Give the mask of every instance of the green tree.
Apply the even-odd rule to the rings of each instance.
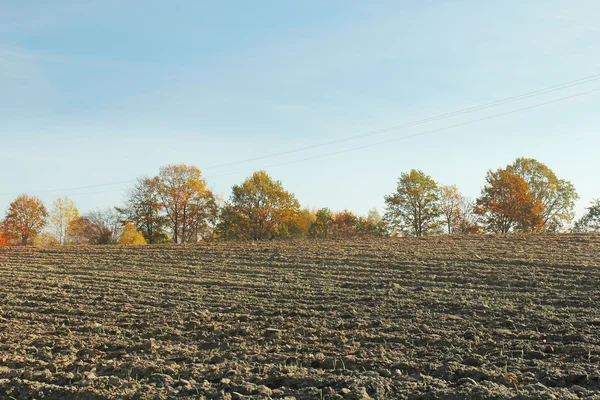
[[[162,205],[159,198],[155,179],[145,178],[139,178],[135,186],[126,194],[125,207],[120,208],[116,208],[124,222],[132,222],[137,230],[141,232],[148,243],[152,244],[164,242],[168,237],[165,231],[167,220],[162,211]]]
[[[573,231],[578,232],[600,232],[600,199],[592,201],[591,206],[586,208],[587,210],[586,214],[577,221],[573,227]]]
[[[222,210],[218,230],[221,237],[231,239],[238,239],[261,240],[288,236],[292,225],[300,212],[300,205],[294,195],[283,188],[281,182],[272,180],[265,171],[257,171],[240,185],[233,185],[232,194],[228,202]]]
[[[36,197],[23,194],[18,197],[10,204],[3,223],[4,232],[11,238],[23,245],[31,244],[32,240],[38,235],[45,226],[47,222],[48,213],[42,201]]]
[[[321,238],[323,239],[331,237],[332,233],[333,213],[327,208],[323,208],[317,211],[315,221],[311,225],[309,229],[309,237],[314,238]]]
[[[441,212],[439,201],[439,192],[437,183],[429,176],[420,171],[414,169],[407,173],[402,173],[398,181],[396,192],[385,197],[386,209],[385,217],[392,227],[413,236],[422,236],[436,232],[440,224],[439,219]]]
[[[507,166],[507,170],[520,176],[525,180],[533,197],[539,200],[541,206],[539,209],[539,216],[541,223],[539,230],[544,231],[559,231],[574,218],[574,210],[575,202],[579,197],[572,183],[563,179],[559,179],[551,169],[544,164],[532,158],[517,158],[513,163]]]

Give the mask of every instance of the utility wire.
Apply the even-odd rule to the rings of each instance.
[[[477,106],[419,120],[414,121],[404,124],[351,136],[284,151],[269,154],[205,167],[201,169],[202,171],[245,163],[290,154],[354,140],[415,126],[473,112],[516,101],[573,87],[600,80],[600,74],[596,74],[565,83],[506,98]]]
[[[481,110],[500,105],[573,87],[600,80],[600,73],[561,84],[494,101],[477,106],[456,111],[387,128],[368,132],[361,134],[342,138],[330,141],[265,155],[201,168],[202,171],[245,163],[299,152],[355,140],[366,137],[436,121]],[[269,168],[328,156],[384,144],[449,129],[513,113],[580,96],[594,92],[600,89],[590,91],[577,94],[519,109],[463,123],[393,139],[325,154],[276,164],[265,167]],[[111,186],[136,182],[136,179],[116,182],[66,188],[34,191],[31,193],[51,193]],[[240,172],[234,172],[207,177],[210,178],[240,174]],[[15,193],[0,193],[0,196],[11,196]]]

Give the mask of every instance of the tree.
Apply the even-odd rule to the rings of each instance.
[[[168,165],[160,168],[159,175],[155,177],[153,183],[156,188],[156,192],[167,218],[172,234],[172,238],[175,243],[183,243],[189,241],[197,241],[200,236],[206,234],[207,228],[216,221],[217,213],[216,201],[212,193],[208,188],[199,169],[195,167],[181,164],[179,165]]]
[[[38,235],[45,226],[47,221],[48,213],[44,205],[40,199],[36,197],[23,194],[13,201],[10,205],[3,222],[4,230],[8,237],[16,240],[22,245],[30,244],[34,237]]]
[[[477,220],[477,216],[474,212],[475,204],[473,200],[466,197],[462,197],[459,206],[460,210],[459,219],[457,226],[457,233],[464,234],[477,234],[481,233],[481,228]]]
[[[448,234],[453,234],[458,232],[460,224],[462,220],[462,210],[461,208],[462,196],[458,189],[455,185],[444,185],[439,188],[440,207],[446,228]]]
[[[137,230],[141,232],[148,243],[152,244],[163,242],[168,238],[165,229],[167,220],[162,211],[162,205],[159,199],[156,186],[157,180],[143,177],[145,178],[139,178],[136,184],[127,194],[124,208],[116,208],[120,215],[123,222],[132,222]]]
[[[67,240],[69,232],[69,225],[71,222],[79,217],[79,212],[74,202],[66,196],[62,198],[58,198],[53,204],[53,207],[50,213],[50,220],[53,226],[55,232],[55,236],[60,245],[64,245]]]
[[[407,173],[402,173],[399,179],[396,192],[385,197],[386,207],[386,212],[385,217],[392,227],[411,235],[420,237],[435,232],[439,225],[439,218],[441,211],[439,204],[439,193],[437,183],[429,176],[420,171],[414,169]]]
[[[315,216],[315,221],[311,225],[308,233],[309,237],[316,238],[327,238],[331,237],[332,233],[333,213],[327,208],[323,208],[318,210]]]
[[[356,215],[350,211],[345,210],[335,214],[332,223],[333,237],[337,239],[346,239],[354,237],[357,235],[357,226],[359,221]]]
[[[288,236],[292,225],[300,211],[299,203],[293,194],[285,190],[280,181],[273,181],[265,171],[257,171],[240,185],[233,185],[231,198],[221,212],[221,220],[219,230],[222,237],[238,239],[261,240]]]
[[[118,212],[114,209],[108,208],[89,212],[83,216],[72,221],[69,227],[70,236],[74,244],[97,244],[101,245],[117,243],[123,229]]]
[[[312,224],[316,219],[316,212],[310,210],[304,207],[298,214],[290,226],[290,236],[295,237],[307,237],[309,233],[310,228]]]
[[[142,245],[146,244],[146,240],[141,232],[137,231],[134,224],[129,222],[124,225],[123,231],[119,239],[118,243],[122,245]]]
[[[577,221],[573,227],[573,231],[578,232],[600,232],[600,199],[592,201],[591,206],[586,208],[587,210],[586,214]]]
[[[357,230],[358,236],[363,237],[388,237],[389,235],[388,228],[386,223],[379,213],[376,208],[372,208],[369,212],[366,218],[360,216],[357,226]]]
[[[537,232],[544,222],[540,218],[542,205],[540,199],[535,197],[531,192],[526,181],[520,176],[508,170],[500,169],[496,171],[488,171],[486,179],[487,183],[482,190],[482,194],[476,201],[474,212],[482,217],[485,225],[489,231],[503,234],[515,230],[526,232]]]
[[[539,209],[541,224],[538,230],[551,231],[557,231],[573,220],[575,202],[579,197],[572,183],[566,180],[557,178],[553,171],[543,163],[531,158],[517,158],[513,163],[507,166],[507,170],[520,176],[527,182],[530,191],[534,198],[539,199],[541,206]]]

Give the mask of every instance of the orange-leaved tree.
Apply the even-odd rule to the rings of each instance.
[[[541,201],[532,194],[526,181],[520,176],[506,169],[499,169],[495,171],[488,171],[486,179],[487,183],[482,190],[481,196],[476,201],[474,212],[481,216],[488,231],[503,234],[513,231],[530,232],[537,232],[543,224],[541,216],[543,209]]]
[[[517,158],[513,163],[507,166],[507,170],[520,176],[527,182],[530,191],[534,197],[539,200],[542,206],[540,212],[541,225],[538,230],[549,231],[559,231],[567,224],[573,220],[575,214],[574,211],[575,202],[579,197],[574,186],[570,181],[558,178],[552,170],[544,164],[532,158]]]
[[[46,224],[48,213],[43,203],[39,198],[23,194],[18,197],[10,204],[3,223],[4,231],[8,237],[23,245],[31,244],[32,240],[39,234]]]
[[[285,190],[280,181],[275,181],[264,171],[257,171],[240,185],[233,185],[232,194],[227,204],[222,208],[218,230],[218,234],[221,238],[228,239],[262,240],[289,236],[291,227],[297,219],[300,212],[300,204],[293,194]]]

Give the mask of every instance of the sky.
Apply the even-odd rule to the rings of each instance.
[[[263,168],[309,208],[348,209],[362,215],[375,206],[382,213],[385,195],[394,192],[399,174],[418,168],[442,184],[456,184],[465,196],[478,198],[488,170],[502,168],[518,157],[532,157],[549,166],[558,177],[573,182],[581,198],[576,207],[579,216],[594,198],[600,198],[600,90],[600,27],[600,2],[595,0],[563,1],[544,0],[489,2],[476,0],[412,1],[199,1],[67,0],[23,2],[0,0],[0,162],[4,173],[0,175],[0,213],[22,192],[39,196],[49,208],[56,197],[69,196],[82,212],[123,204],[125,193],[138,177],[156,175],[161,165],[184,163],[200,167],[211,189],[227,200],[232,187]],[[575,81],[579,84],[523,98],[516,96]],[[435,118],[507,98],[513,100],[462,114]]]

